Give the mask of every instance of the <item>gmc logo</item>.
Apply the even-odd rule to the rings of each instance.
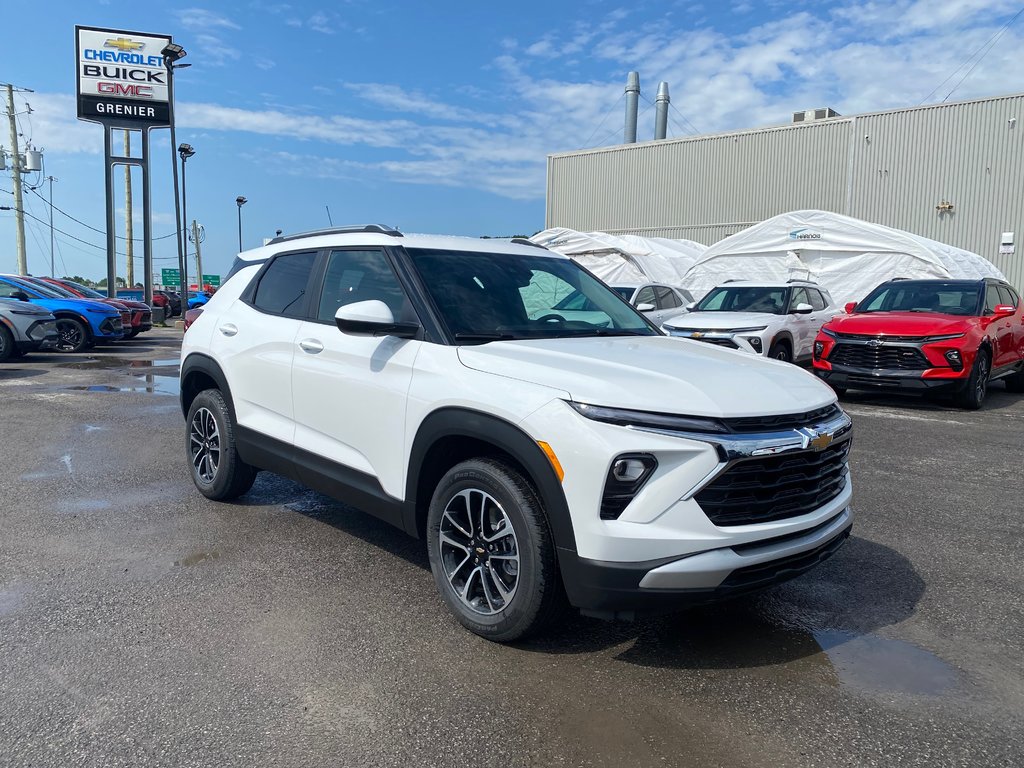
[[[152,88],[150,86],[135,84],[128,84],[108,82],[98,82],[97,87],[98,93],[115,96],[127,96],[139,98],[153,98]]]

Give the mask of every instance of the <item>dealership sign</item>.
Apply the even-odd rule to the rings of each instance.
[[[171,37],[115,30],[76,26],[77,94],[79,119],[110,124],[161,126],[169,125],[169,75],[162,51],[171,41]]]

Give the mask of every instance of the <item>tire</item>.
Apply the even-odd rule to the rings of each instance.
[[[0,362],[15,358],[15,342],[13,336],[7,327],[0,325]]]
[[[67,353],[76,353],[81,352],[91,347],[93,343],[87,328],[82,322],[73,318],[63,317],[57,319],[58,339],[56,347],[57,351]]]
[[[969,377],[965,385],[956,395],[956,402],[962,408],[969,410],[977,410],[982,407],[987,392],[991,368],[989,352],[983,349],[979,349],[975,356],[975,360]]]
[[[785,362],[793,362],[792,350],[788,341],[784,340],[780,340],[772,343],[768,353],[768,358],[779,360]]]
[[[532,485],[518,471],[498,459],[472,459],[455,466],[439,481],[430,503],[427,522],[427,542],[430,565],[439,592],[453,614],[464,627],[486,639],[499,642],[519,640],[536,633],[549,623],[563,603],[553,541],[544,509]]]
[[[208,389],[199,393],[191,405],[186,423],[185,444],[192,479],[198,490],[209,499],[220,501],[235,499],[248,491],[254,483],[258,470],[242,461],[238,454],[234,434],[234,425],[229,409],[221,392],[215,389]]]
[[[134,328],[127,334],[126,333],[125,339],[130,339],[136,337],[140,332],[138,329]]]

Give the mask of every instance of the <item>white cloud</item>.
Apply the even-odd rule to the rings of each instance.
[[[226,17],[209,10],[198,8],[181,9],[177,15],[182,26],[191,29],[197,29],[207,31],[218,28],[237,30],[241,28],[238,24]]]

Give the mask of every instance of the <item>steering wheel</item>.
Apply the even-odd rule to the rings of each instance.
[[[535,322],[548,322],[555,321],[561,324],[566,324],[566,319],[562,316],[556,313],[550,313],[537,318],[536,318]]]

